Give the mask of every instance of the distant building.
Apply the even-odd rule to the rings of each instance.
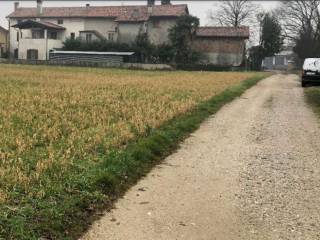
[[[295,55],[292,49],[288,48],[287,49],[280,52],[281,53],[276,54],[273,56],[264,58],[262,62],[262,68],[266,70],[291,70],[295,65]]]
[[[170,4],[170,0],[165,0],[161,1],[161,5],[154,5],[155,0],[148,0],[146,6],[91,6],[87,4],[85,7],[54,7],[42,8],[42,0],[37,0],[37,8],[20,8],[18,3],[15,3],[15,11],[8,16],[10,30],[10,57],[18,59],[41,60],[48,60],[50,55],[50,51],[63,48],[63,42],[68,38],[73,39],[80,38],[81,40],[89,42],[100,39],[107,40],[119,43],[132,43],[140,33],[146,33],[151,43],[158,45],[165,43],[169,43],[169,29],[175,25],[178,17],[190,14],[186,4],[176,5]],[[249,39],[249,27],[243,27],[235,28],[231,27],[201,27],[197,29],[196,38],[194,42],[193,49],[202,53],[201,63],[223,66],[238,66],[242,64],[244,58],[246,39]]]
[[[4,57],[6,54],[8,49],[8,45],[9,31],[4,28],[0,26],[0,57]]]
[[[196,38],[193,46],[194,50],[198,51],[202,53],[201,63],[222,66],[239,66],[244,63],[245,58],[246,46],[246,40],[249,39],[249,27],[200,27],[197,31]]]
[[[188,14],[188,10],[187,5],[173,5],[169,4],[159,5],[153,5],[155,2],[149,1],[149,5],[141,6],[108,6],[98,7],[88,5],[84,7],[54,7],[42,8],[42,0],[38,0],[37,8],[21,8],[15,3],[15,11],[8,16],[10,28],[10,54],[16,58],[23,59],[35,59],[44,60],[48,59],[50,49],[58,49],[63,46],[63,42],[68,38],[79,38],[89,42],[98,39],[104,39],[120,43],[129,43],[134,41],[139,33],[147,33],[151,42],[157,45],[168,42],[168,29],[174,25],[178,17]]]

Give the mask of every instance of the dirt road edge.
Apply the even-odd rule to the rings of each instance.
[[[162,161],[166,157],[179,148],[179,144],[193,132],[198,129],[201,123],[225,105],[243,94],[248,89],[270,75],[265,73],[258,73],[253,77],[243,81],[239,84],[229,88],[217,95],[207,101],[203,102],[187,114],[180,115],[164,124],[160,128],[151,130],[144,136],[129,144],[125,149],[119,150],[115,150],[105,157],[104,159],[96,168],[88,170],[88,174],[90,181],[93,191],[102,192],[109,197],[103,201],[95,200],[83,202],[76,208],[70,208],[69,222],[66,228],[68,237],[75,239],[79,238],[95,220],[99,218],[101,211],[111,209],[115,200],[124,195],[127,190],[148,173],[151,169]]]

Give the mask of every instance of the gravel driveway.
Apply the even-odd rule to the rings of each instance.
[[[115,204],[115,209],[107,213],[93,225],[89,232],[82,238],[85,240],[97,239],[106,240],[171,240],[176,239],[199,240],[267,239],[274,240],[279,239],[310,240],[320,239],[320,135],[319,122],[304,101],[303,92],[295,75],[279,75],[267,78],[249,90],[240,98],[225,106],[214,116],[209,119],[189,138],[181,146],[179,150],[168,158],[135,186],[121,199]]]

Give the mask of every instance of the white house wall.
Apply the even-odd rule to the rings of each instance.
[[[43,21],[50,22],[54,24],[58,25],[65,28],[66,30],[62,32],[62,40],[63,42],[66,38],[70,38],[71,37],[71,33],[75,33],[75,38],[79,37],[79,32],[85,30],[85,19],[79,18],[59,18],[63,20],[63,24],[58,24],[57,22],[58,18],[43,18]]]
[[[53,49],[61,49],[63,46],[63,42],[59,40],[49,39],[48,40],[48,55],[46,56],[49,56],[49,51]]]
[[[157,45],[165,43],[168,43],[169,39],[168,36],[169,32],[169,29],[175,25],[176,21],[175,19],[153,19],[149,21],[148,26],[148,35],[151,42],[152,43]]]
[[[44,40],[42,39],[23,39],[20,41],[19,48],[19,59],[27,59],[27,50],[30,49],[37,49],[38,51],[38,59],[41,60],[45,60],[46,58],[46,44]]]
[[[17,38],[17,33],[20,30],[10,27],[10,51],[12,57],[15,49],[19,48],[19,59],[26,59],[26,49],[38,49],[38,58],[44,60],[46,55],[45,48],[43,48],[43,44],[39,44],[39,41],[44,41],[44,39],[31,39],[32,35],[30,29],[21,30],[22,34],[22,40],[20,36],[20,39],[18,43]],[[81,18],[63,18],[63,24],[58,24],[61,26],[67,29],[66,30],[58,32],[58,40],[54,40],[50,39],[49,40],[48,50],[55,48],[62,48],[62,42],[71,37],[71,33],[75,33],[75,37],[79,37],[79,32],[85,30],[85,20]],[[51,22],[49,23],[57,24],[58,18],[43,18],[42,21]],[[10,19],[10,26],[12,26],[18,23],[17,19]]]
[[[27,59],[27,51],[31,49],[35,49],[38,50],[38,60],[45,60],[47,59],[49,55],[49,51],[54,48],[61,48],[63,43],[59,40],[47,39],[21,39],[21,41],[19,45],[19,59]]]
[[[118,41],[121,43],[125,43],[129,44],[135,41],[136,38],[139,33],[140,32],[145,30],[145,23],[119,23]]]
[[[16,25],[14,24],[17,24],[17,20],[15,19],[10,19],[9,24],[10,28],[9,29],[9,46],[10,44],[9,48],[10,54],[12,54],[13,56],[14,49],[18,48],[17,35],[18,29],[16,29],[10,26]]]
[[[48,46],[48,50],[52,49],[53,47],[58,48],[62,47],[62,42],[71,37],[71,33],[74,33],[76,38],[80,36],[80,32],[83,31],[93,30],[98,32],[104,36],[107,40],[109,32],[115,32],[114,41],[116,41],[129,44],[135,41],[136,37],[140,33],[148,32],[149,37],[151,42],[155,44],[160,44],[168,42],[168,29],[175,24],[175,19],[159,19],[156,28],[152,20],[145,22],[115,22],[114,19],[101,18],[41,18],[41,20],[55,24],[59,24],[57,19],[63,19],[63,24],[58,25],[63,26],[66,30],[58,32],[58,40],[55,40],[55,44]],[[44,48],[39,43],[37,39],[31,39],[32,35],[30,29],[22,30],[22,40],[20,36],[20,42],[17,41],[17,33],[20,30],[10,27],[10,52],[13,57],[15,49],[19,48],[19,58],[24,59],[26,58],[26,49],[38,49],[39,55],[39,59],[46,59],[42,57],[46,55]],[[10,21],[10,26],[14,25],[18,23],[17,19],[11,18]],[[118,32],[114,31],[118,28]],[[24,39],[30,41],[23,41]],[[24,43],[28,42],[28,44]]]
[[[85,19],[84,26],[84,30],[94,30],[98,32],[103,35],[107,40],[108,37],[108,33],[111,32],[115,32],[116,28],[118,24],[112,19],[95,18],[93,19],[89,18],[91,19]]]

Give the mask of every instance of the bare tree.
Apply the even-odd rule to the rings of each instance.
[[[311,0],[307,1],[303,0],[292,0],[290,1],[283,2],[279,12],[282,20],[285,37],[295,45],[294,50],[298,55],[301,59],[308,57],[320,57],[320,0]]]
[[[311,0],[307,1],[303,0],[292,0],[290,1],[283,1],[280,9],[278,13],[281,17],[286,37],[291,40],[297,40],[302,32],[306,33],[308,32],[314,35],[320,35],[320,0]]]
[[[224,1],[220,4],[218,9],[215,11],[214,10],[209,12],[209,18],[214,22],[212,23],[218,24],[224,26],[230,26],[237,27],[242,25],[247,24],[254,19],[255,15],[255,13],[257,10],[257,6],[252,3],[251,1],[247,0],[236,0],[232,1]]]

